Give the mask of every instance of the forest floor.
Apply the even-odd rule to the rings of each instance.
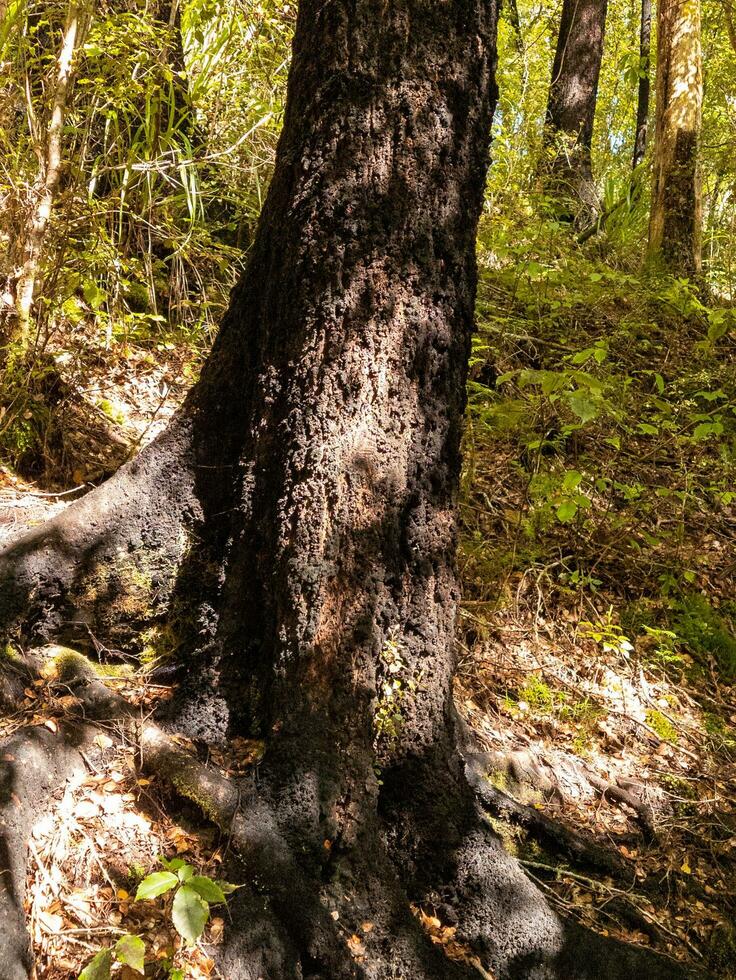
[[[506,272],[485,272],[481,283],[478,336],[471,368],[460,556],[464,587],[459,624],[458,706],[486,753],[484,777],[500,796],[517,801],[519,810],[490,812],[489,821],[555,905],[594,928],[704,967],[720,978],[736,977],[736,558],[736,487],[732,460],[736,425],[736,341],[692,295],[585,267],[562,280],[530,262]],[[164,784],[139,776],[135,747],[102,726],[85,775],[72,782],[33,829],[27,909],[42,978],[73,979],[96,950],[126,931],[141,934],[162,966],[188,978],[217,976],[214,954],[228,911],[215,907],[201,942],[187,947],[175,934],[163,900],[134,902],[136,883],[164,857],[179,855],[213,878],[228,859],[228,843],[172,806]],[[161,430],[196,374],[200,354],[183,341],[100,354],[93,367],[80,361],[69,380],[76,404],[105,421],[131,453]],[[57,513],[97,478],[98,459],[85,469],[83,427],[46,458],[45,481],[0,468],[0,541]],[[71,705],[52,674],[28,689],[15,717],[3,719],[0,736],[34,723],[55,731]],[[111,664],[109,683],[148,715],[173,689],[151,683],[146,673]],[[228,775],[258,760],[260,745],[248,742],[209,759]],[[415,910],[435,940],[451,947],[453,932],[428,909]],[[600,845],[606,860],[570,849],[571,839]],[[568,829],[557,838],[549,825]]]

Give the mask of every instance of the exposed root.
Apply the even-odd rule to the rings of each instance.
[[[287,930],[295,947],[311,956],[317,947],[324,957],[311,974],[316,977],[369,976],[455,977],[479,975],[474,957],[497,978],[564,978],[568,980],[622,980],[640,976],[671,980],[688,974],[678,963],[592,933],[557,915],[483,822],[482,813],[474,808],[471,821],[456,843],[452,827],[445,827],[445,836],[433,833],[433,867],[452,878],[414,898],[436,907],[458,923],[457,936],[469,953],[466,961],[457,963],[444,959],[441,968],[414,936],[403,955],[406,972],[390,973],[380,945],[381,924],[392,922],[385,939],[395,932],[399,895],[408,903],[415,889],[398,884],[396,852],[392,858],[374,841],[364,847],[372,857],[372,868],[352,849],[340,858],[349,871],[341,869],[339,887],[329,886],[332,859],[325,858],[321,873],[313,880],[305,871],[305,857],[295,855],[254,781],[241,789],[194,758],[158,727],[147,723],[140,734],[144,766],[161,774],[225,832],[256,878],[264,880],[274,910],[282,921],[288,911]],[[354,974],[355,963],[346,968],[344,936],[336,942],[336,921],[356,931],[356,895],[361,895],[376,931],[356,945],[362,974]],[[420,822],[436,830],[420,811],[423,801],[418,793],[418,812],[401,822],[411,833]],[[339,900],[352,890],[353,909]],[[399,940],[395,939],[392,955],[395,965]],[[327,908],[338,916],[326,916]]]
[[[625,881],[631,878],[631,869],[615,850],[600,843],[590,834],[583,832],[575,832],[531,806],[522,803],[493,785],[486,777],[483,754],[465,755],[465,772],[469,783],[475,789],[482,804],[496,816],[522,827],[555,851],[563,854],[577,863],[596,868],[615,875]]]
[[[190,548],[190,535],[203,512],[197,496],[197,474],[190,460],[192,436],[187,423],[174,423],[166,432],[106,482],[39,527],[11,540],[0,552],[0,636],[7,637],[16,632],[25,647],[53,640],[84,646],[119,647],[166,610]]]
[[[610,783],[602,779],[592,772],[586,772],[587,778],[590,783],[603,797],[629,807],[636,815],[642,828],[650,840],[656,836],[654,814],[651,807],[639,797],[628,789],[622,786]]]
[[[307,976],[329,980],[359,976],[374,977],[399,976],[451,980],[478,976],[476,967],[450,960],[424,935],[377,839],[365,843],[374,861],[361,861],[359,853],[340,857],[338,865],[327,847],[323,852],[322,870],[313,867],[314,879],[306,873],[302,863],[312,864],[304,853],[298,859],[278,824],[278,820],[254,784],[241,788],[198,761],[157,726],[147,722],[141,730],[140,741],[144,768],[162,775],[178,793],[196,804],[204,815],[227,834],[230,844],[245,862],[252,879],[263,887],[277,921],[282,945],[285,931],[303,973],[277,973],[272,963],[265,976]],[[237,976],[252,976],[248,971],[263,954],[245,931],[239,938],[241,949],[236,963]]]

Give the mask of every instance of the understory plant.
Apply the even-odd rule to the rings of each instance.
[[[173,898],[169,911],[172,923],[179,935],[188,943],[195,943],[202,934],[209,917],[211,905],[225,903],[227,895],[236,890],[237,886],[224,881],[217,881],[207,876],[195,874],[195,868],[180,858],[166,859],[162,855],[159,859],[165,870],[151,873],[139,883],[134,901],[152,900],[173,892]],[[145,962],[145,942],[137,935],[125,934],[113,946],[100,950],[79,975],[79,980],[109,980],[113,966],[116,962],[143,975]],[[180,970],[172,969],[169,973],[170,980],[183,980]]]

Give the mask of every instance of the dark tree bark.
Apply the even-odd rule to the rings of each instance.
[[[638,83],[636,124],[632,168],[636,169],[644,160],[646,150],[649,109],[650,87],[650,57],[651,35],[651,0],[641,0],[640,45],[640,63],[639,68],[640,74]]]
[[[652,200],[649,233],[649,257],[675,274],[695,275],[700,271],[702,208],[698,159],[703,95],[700,0],[660,0],[658,8],[657,70],[656,83],[656,123],[654,143]]]
[[[547,157],[548,187],[552,195],[560,201],[563,217],[580,220],[583,224],[599,209],[599,202],[592,175],[591,148],[599,77],[603,51],[607,5],[607,0],[563,0],[562,13],[550,85],[546,118],[545,139]]]
[[[455,551],[460,435],[476,286],[475,233],[482,201],[493,104],[496,11],[493,0],[304,1],[298,18],[285,119],[275,172],[250,259],[201,378],[170,430],[109,482],[50,524],[10,547],[0,560],[0,618],[25,638],[84,627],[106,640],[121,621],[136,624],[165,611],[186,673],[170,725],[213,742],[241,733],[262,735],[268,744],[256,778],[239,788],[187,761],[156,732],[144,739],[145,756],[182,775],[176,786],[209,786],[208,817],[227,826],[246,865],[250,887],[224,953],[223,973],[230,978],[478,978],[619,978],[684,976],[676,964],[587,932],[560,918],[490,831],[465,773],[452,699],[457,584]],[[453,961],[422,932],[411,904],[434,909],[468,949],[468,961]]]

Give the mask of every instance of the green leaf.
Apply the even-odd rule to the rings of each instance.
[[[700,441],[713,435],[720,436],[723,431],[723,425],[719,422],[703,422],[695,427],[692,437],[695,442]]]
[[[182,883],[186,883],[192,878],[194,874],[194,870],[192,866],[188,864],[184,864],[178,871],[178,875],[179,879]]]
[[[218,881],[217,883],[225,896],[231,894],[243,886],[241,885],[237,885],[227,882],[222,881]]]
[[[168,871],[156,872],[146,877],[140,884],[137,891],[135,900],[151,899],[163,894],[176,886],[179,882],[178,876]]]
[[[210,903],[224,903],[226,900],[225,895],[220,885],[211,879],[205,876],[193,876],[187,883],[189,887],[194,888],[201,897],[206,901]]]
[[[195,942],[202,933],[209,916],[209,905],[190,884],[184,884],[178,890],[175,896],[172,909],[172,920],[175,927],[181,936],[189,942]]]
[[[177,857],[170,860],[166,859],[162,854],[159,858],[160,863],[169,871],[173,872],[177,872],[184,867],[185,867],[186,863],[183,859]]]
[[[577,415],[581,422],[585,423],[595,418],[599,413],[599,406],[582,390],[578,389],[567,396],[568,403],[573,412]]]
[[[571,470],[565,473],[562,485],[564,490],[576,490],[582,480],[582,475],[579,471]]]
[[[128,966],[140,974],[144,974],[144,969],[145,945],[142,939],[136,936],[128,934],[121,937],[116,944],[114,948],[115,957],[119,962]]]
[[[563,523],[567,523],[573,520],[576,515],[578,510],[578,506],[576,502],[572,500],[563,501],[556,509],[556,514],[559,520]]]
[[[108,948],[100,951],[95,956],[80,974],[78,980],[109,980],[111,974],[112,956],[112,950]]]

